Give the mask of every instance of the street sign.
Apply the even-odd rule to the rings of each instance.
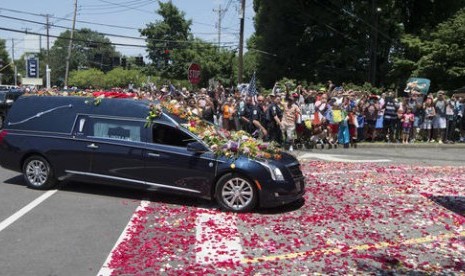
[[[38,59],[34,57],[31,57],[27,59],[27,69],[26,67],[27,74],[27,78],[38,78],[39,76],[39,63]]]
[[[189,68],[188,71],[188,79],[191,84],[197,84],[200,82],[201,76],[201,70],[200,65],[193,63],[192,63]]]

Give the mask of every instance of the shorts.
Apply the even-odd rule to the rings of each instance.
[[[339,124],[329,124],[329,128],[331,133],[336,134],[338,133],[339,128]]]
[[[384,117],[381,115],[380,114],[377,118],[375,126],[376,129],[382,129],[384,126]]]
[[[403,127],[402,129],[402,133],[405,134],[410,134],[411,128],[409,127]]]
[[[425,118],[423,123],[422,125],[422,129],[428,129],[426,130],[432,129],[433,124],[433,120],[431,119],[427,119]]]
[[[433,121],[433,128],[436,129],[446,129],[447,122],[445,117],[436,116]]]
[[[283,125],[282,128],[283,133],[285,133],[286,137],[289,139],[293,139],[294,137],[295,130],[296,128],[295,124],[291,125]]]
[[[376,120],[367,120],[366,123],[369,128],[375,128],[376,122]]]
[[[415,128],[419,128],[421,126],[421,122],[420,117],[416,116],[414,118],[413,127]]]

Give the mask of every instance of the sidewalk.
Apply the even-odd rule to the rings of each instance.
[[[367,142],[363,142],[361,143],[357,143],[357,147],[360,148],[446,148],[450,149],[453,148],[461,149],[465,149],[465,143],[443,144],[442,144],[435,142],[436,143],[419,142],[406,144],[398,143],[372,142],[374,143]]]
[[[356,150],[358,148],[389,148],[400,149],[404,148],[406,149],[419,148],[423,149],[427,148],[446,149],[465,149],[465,143],[444,144],[420,142],[414,143],[405,144],[399,143],[374,142],[373,142],[362,142],[357,144],[357,148],[350,147],[350,149]],[[303,148],[296,148],[293,150],[300,151],[307,151],[313,149]],[[343,145],[338,144],[338,148],[342,149]],[[321,145],[319,145],[314,149],[321,149]],[[327,149],[327,145],[325,145],[324,149]]]

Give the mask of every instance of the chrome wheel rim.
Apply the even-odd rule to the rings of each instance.
[[[223,187],[222,192],[222,196],[223,200],[227,206],[235,210],[240,210],[244,208],[250,204],[253,199],[254,194],[253,193],[253,188],[251,184],[247,181],[241,178],[233,178],[228,180]]]
[[[33,160],[27,164],[26,171],[26,176],[28,180],[33,186],[37,186],[37,187],[41,186],[47,181],[48,173],[48,168],[46,164],[42,161],[38,160]]]

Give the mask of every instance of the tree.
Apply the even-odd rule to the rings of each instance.
[[[105,88],[118,87],[127,87],[131,83],[139,87],[145,81],[146,77],[141,71],[133,69],[134,70],[125,70],[121,68],[116,68],[106,73],[105,78]]]
[[[6,49],[6,41],[2,39],[0,39],[0,84],[14,84],[14,74],[13,65],[11,64],[11,60]]]
[[[191,39],[190,28],[192,21],[184,19],[185,13],[181,11],[170,2],[164,3],[159,1],[159,7],[157,14],[161,16],[162,20],[147,24],[145,28],[140,30],[141,35],[146,36],[146,39],[149,57],[152,61],[153,68],[152,69],[160,72],[167,77],[175,77],[176,73],[183,69],[183,65],[171,62],[172,56],[180,49],[185,49],[190,37]]]
[[[255,42],[256,49],[262,53],[257,56],[257,73],[265,86],[272,86],[275,81],[285,77],[316,82],[324,82],[329,79],[338,82],[351,82],[362,84],[369,79],[377,85],[387,86],[401,78],[408,78],[407,74],[419,53],[407,48],[400,38],[405,42],[409,35],[424,37],[431,34],[438,24],[449,18],[465,5],[465,0],[426,1],[422,0],[379,0],[361,1],[339,0],[320,0],[304,1],[300,0],[276,1],[254,0],[256,37]]]
[[[84,28],[75,31],[70,62],[70,71],[91,68],[97,68],[102,71],[106,72],[112,69],[113,57],[120,57],[120,55],[115,49],[110,40],[103,35],[89,29]],[[67,55],[70,33],[69,29],[61,34],[54,43],[50,50],[50,66],[52,70],[51,75],[52,83],[59,84],[63,83],[65,72],[65,62]]]
[[[163,3],[159,2],[160,7],[157,12],[163,19],[153,23],[149,23],[145,29],[140,30],[141,34],[147,37],[148,56],[153,61],[148,71],[150,74],[155,73],[160,74],[163,78],[172,80],[176,79],[180,80],[187,79],[187,72],[190,64],[194,62],[200,64],[202,70],[201,75],[202,77],[200,85],[205,86],[208,84],[208,80],[212,78],[219,80],[223,83],[229,83],[233,74],[232,65],[232,59],[235,52],[220,48],[199,39],[194,38],[190,31],[191,21],[184,19],[185,14],[175,7],[171,2]]]
[[[105,76],[104,72],[100,71],[99,69],[93,68],[92,69],[82,70],[75,70],[70,73],[69,81],[69,85],[71,86],[75,86],[81,88],[87,88],[91,87],[96,88],[103,88],[105,83],[104,76],[105,78]]]
[[[424,34],[419,36],[411,35],[405,35],[402,40],[405,49],[404,56],[395,60],[395,68],[403,68],[406,75],[426,77],[432,80],[432,88],[451,89],[461,87],[465,81],[465,9],[461,9],[455,16],[440,24],[429,34]]]

